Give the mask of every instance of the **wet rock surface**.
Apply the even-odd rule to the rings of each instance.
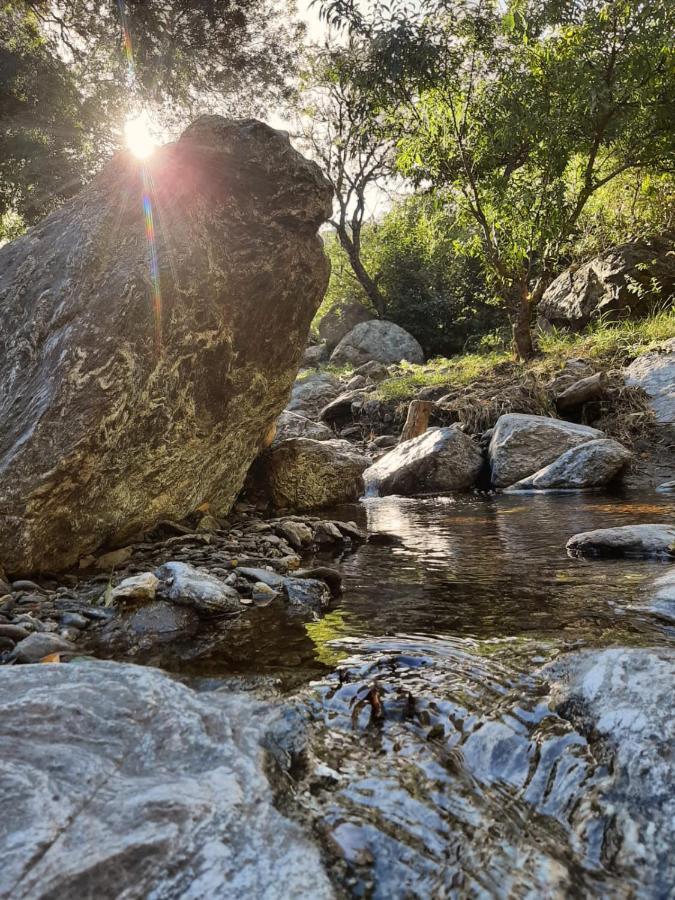
[[[656,524],[641,524],[599,529],[574,535],[567,543],[567,550],[577,556],[603,557],[662,558],[675,557],[675,526]]]
[[[0,866],[2,873],[2,895],[20,898],[93,896],[112,899],[124,896],[205,897],[332,898],[334,894],[316,847],[301,827],[278,812],[265,764],[273,758],[261,745],[274,745],[279,711],[244,694],[214,691],[199,694],[155,669],[103,662],[69,664],[0,670],[0,793],[7,802],[0,823]]]
[[[153,185],[152,203],[163,224],[154,235],[160,287],[153,293],[148,266],[141,165],[127,153],[119,154],[88,187],[24,236],[0,249],[0,304],[3,310],[0,361],[0,541],[2,564],[10,574],[63,569],[111,539],[120,543],[164,518],[184,518],[206,502],[223,515],[228,512],[267,433],[286,402],[306,340],[310,322],[326,288],[329,266],[316,230],[330,212],[331,189],[317,167],[292,149],[287,136],[255,120],[234,121],[208,115],[192,124],[177,143],[160,148],[148,163]]]

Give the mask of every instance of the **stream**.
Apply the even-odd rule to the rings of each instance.
[[[616,494],[560,494],[371,499],[331,514],[356,521],[378,535],[341,558],[318,554],[308,562],[340,566],[345,592],[324,615],[291,613],[279,604],[254,611],[208,649],[188,645],[145,659],[209,690],[225,678],[229,686],[253,685],[276,701],[285,698],[309,732],[295,764],[288,813],[320,835],[333,882],[349,897],[671,897],[675,802],[672,774],[672,623],[647,609],[651,581],[668,570],[668,563],[637,560],[579,560],[566,555],[565,542],[575,532],[615,525],[673,521],[675,501],[666,494]],[[553,697],[551,684],[573,681],[580,664],[586,675],[578,684],[603,687],[588,710],[575,698]],[[619,710],[605,737],[596,731],[597,720]],[[300,728],[291,715],[290,732]],[[574,658],[571,677],[564,667]],[[621,687],[630,679],[632,695]]]

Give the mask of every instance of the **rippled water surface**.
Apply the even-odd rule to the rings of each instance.
[[[641,493],[621,496],[568,494],[436,497],[427,499],[381,498],[335,511],[341,518],[355,520],[372,532],[392,534],[391,544],[368,543],[341,557],[315,560],[340,567],[344,580],[344,594],[324,615],[290,614],[281,606],[252,611],[208,653],[160,661],[162,665],[192,674],[267,674],[277,676],[293,687],[332,668],[342,654],[332,641],[344,638],[420,635],[477,639],[481,641],[540,641],[542,645],[560,647],[667,641],[666,624],[637,608],[648,584],[668,567],[663,562],[573,559],[564,549],[570,535],[593,528],[675,520],[675,500],[667,495]]]
[[[310,726],[293,790],[293,808],[322,843],[333,880],[345,896],[379,898],[547,897],[658,898],[671,896],[675,808],[672,751],[675,733],[668,707],[675,665],[671,647],[675,629],[646,608],[651,582],[668,569],[668,563],[637,560],[579,560],[568,556],[564,545],[572,534],[599,527],[675,520],[675,499],[666,495],[531,495],[418,499],[382,498],[338,512],[381,536],[338,558],[317,557],[315,561],[340,566],[345,592],[323,615],[291,612],[280,604],[250,611],[207,648],[188,644],[178,656],[148,660],[188,675],[239,676],[286,696]],[[585,657],[592,648],[593,679],[614,697],[598,710],[616,723],[612,702],[622,702],[626,671],[635,687],[617,721],[630,723],[622,738],[623,763],[583,705],[557,702],[551,669]],[[635,678],[636,657],[611,648],[644,648],[660,683]]]

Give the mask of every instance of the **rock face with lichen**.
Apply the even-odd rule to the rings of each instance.
[[[0,250],[0,304],[4,321],[0,338],[0,561],[10,574],[64,568],[102,544],[120,542],[166,517],[181,518],[207,502],[214,512],[227,513],[265,436],[288,399],[311,321],[327,285],[329,266],[316,230],[331,212],[331,189],[318,168],[293,150],[286,135],[254,120],[233,121],[214,116],[197,119],[175,144],[163,147],[142,165],[127,153],[119,154],[85,190],[22,237]]]

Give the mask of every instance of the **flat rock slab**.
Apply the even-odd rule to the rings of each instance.
[[[566,548],[572,555],[579,556],[602,557],[664,558],[675,556],[675,526],[656,524],[641,524],[593,530],[575,535],[567,542]]]
[[[272,789],[264,771],[265,755],[260,742],[270,739],[280,714],[250,696],[225,692],[197,693],[155,669],[105,662],[86,662],[74,664],[0,669],[0,795],[3,799],[3,814],[0,818],[0,867],[3,896],[35,900],[39,898],[233,898],[255,897],[278,900],[294,897],[330,898],[334,896],[317,851],[299,826],[276,811]]]
[[[407,496],[414,494],[442,491],[458,491],[470,489],[475,483],[482,466],[482,453],[470,437],[454,426],[430,429],[423,434],[402,443],[382,457],[364,472],[368,493],[382,496],[396,494]]]
[[[575,446],[606,437],[603,432],[593,428],[543,416],[511,413],[501,416],[494,427],[488,450],[492,476],[492,482],[495,487],[501,488],[516,484],[554,462],[561,454]]]

